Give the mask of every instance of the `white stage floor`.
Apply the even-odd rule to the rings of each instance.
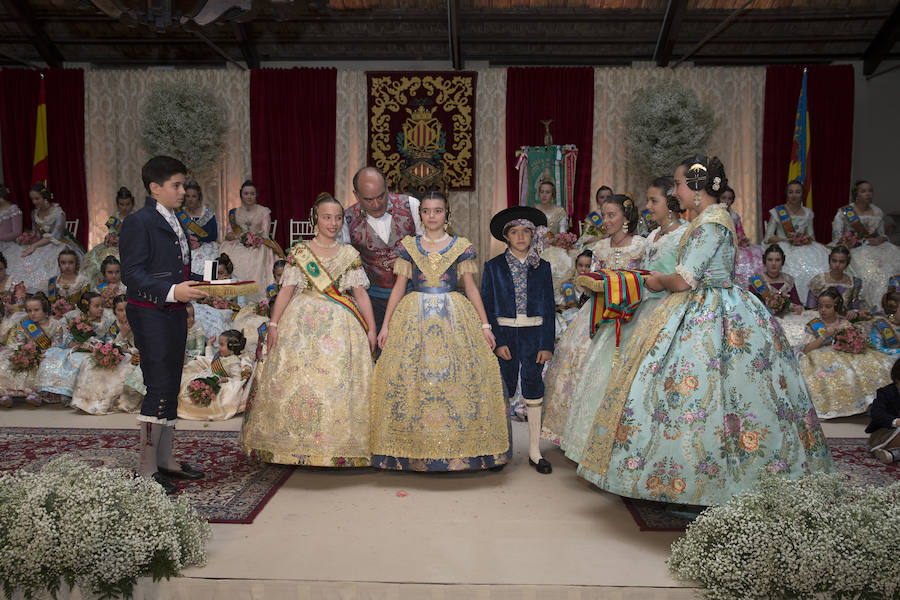
[[[546,443],[542,450],[555,469],[551,475],[540,475],[528,466],[525,454],[527,425],[514,422],[515,460],[501,472],[433,474],[378,472],[370,470],[334,471],[296,469],[250,525],[214,524],[207,567],[185,569],[183,578],[166,583],[142,582],[136,598],[518,598],[695,598],[691,583],[673,581],[665,569],[670,545],[680,534],[640,531],[620,498],[600,491],[575,475],[575,465]],[[4,426],[136,428],[134,415],[88,416],[60,407],[17,407],[0,413]],[[853,418],[825,424],[826,436],[862,436],[866,418]],[[240,417],[221,423],[179,422],[179,428],[240,429]]]

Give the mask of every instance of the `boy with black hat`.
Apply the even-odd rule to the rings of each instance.
[[[542,376],[543,365],[551,359],[554,346],[555,320],[555,303],[550,264],[540,258],[547,231],[547,220],[543,212],[533,207],[517,206],[505,209],[492,218],[490,225],[492,236],[507,244],[507,251],[485,263],[481,286],[481,292],[488,320],[493,330],[496,341],[495,353],[499,358],[501,374],[509,394],[514,393],[520,374],[529,426],[529,462],[539,473],[546,474],[552,472],[552,466],[540,453],[539,445],[544,387]]]

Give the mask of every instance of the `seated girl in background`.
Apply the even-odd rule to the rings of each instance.
[[[866,347],[864,334],[843,317],[843,299],[841,293],[832,286],[822,291],[816,301],[819,317],[810,321],[805,332],[800,360],[801,373],[808,386],[812,401],[820,418],[827,419],[864,413],[875,397],[875,391],[893,362],[892,357]]]
[[[91,287],[90,281],[80,270],[80,255],[70,248],[65,248],[59,252],[57,259],[58,273],[54,276],[49,278],[46,283],[46,290],[47,296],[51,303],[51,309],[54,315],[58,318],[75,309],[79,304],[80,299],[84,293],[89,291]]]
[[[251,377],[253,365],[251,358],[242,354],[246,344],[246,339],[240,331],[229,329],[221,334],[218,339],[214,336],[207,341],[205,355],[194,358],[185,366],[182,376],[178,405],[178,417],[183,419],[216,421],[229,419],[244,410],[249,386],[244,384]],[[203,386],[208,386],[207,393],[202,394],[196,389]]]
[[[80,261],[83,251],[66,228],[66,216],[58,204],[52,202],[53,194],[41,183],[36,183],[30,191],[29,196],[33,203],[32,218],[32,229],[37,239],[23,248],[18,256],[10,257],[10,269],[15,279],[25,281],[26,289],[30,291],[42,289],[43,284],[56,272],[56,259],[61,249],[66,248],[75,252]]]
[[[102,280],[97,286],[95,291],[101,294],[105,308],[113,309],[113,300],[119,295],[125,294],[127,290],[125,285],[121,283],[121,265],[119,260],[113,256],[108,256],[103,261],[101,265],[100,270]]]
[[[894,356],[900,356],[900,312],[898,308],[900,304],[900,292],[887,292],[882,298],[881,305],[885,315],[874,320],[870,333],[870,342],[875,349],[883,353]]]
[[[134,393],[126,393],[124,385],[126,379],[139,363],[139,356],[134,345],[133,335],[126,314],[127,301],[125,295],[117,295],[113,302],[113,309],[116,321],[108,328],[107,341],[116,345],[123,356],[118,364],[105,366],[93,358],[85,362],[78,374],[73,388],[71,406],[90,414],[108,414],[114,412],[137,412],[140,408],[142,396]]]
[[[203,203],[203,196],[201,187],[196,181],[192,180],[185,185],[185,190],[182,210],[177,213],[178,218],[188,230],[192,253],[191,271],[203,275],[205,260],[213,260],[219,252],[218,235],[218,227],[215,213]]]
[[[43,401],[49,403],[69,402],[73,392],[73,388],[79,372],[90,354],[89,350],[93,344],[110,340],[110,327],[115,320],[114,314],[103,306],[102,296],[95,292],[86,292],[80,298],[77,310],[70,311],[65,317],[66,321],[62,337],[46,352],[36,377],[37,388]]]
[[[844,310],[848,319],[853,320],[859,316],[861,306],[860,297],[863,285],[862,280],[845,272],[851,261],[850,251],[844,246],[838,246],[831,250],[828,259],[830,271],[815,275],[809,282],[809,291],[805,306],[814,310],[817,306],[817,298],[826,288],[833,287],[842,297]]]
[[[98,279],[102,279],[102,265],[105,259],[109,257],[119,258],[118,245],[118,236],[123,220],[134,211],[134,195],[123,185],[116,194],[116,212],[108,218],[105,224],[107,231],[103,241],[92,248],[85,254],[82,263],[82,271],[92,282]]]
[[[0,407],[11,407],[13,397],[25,397],[30,404],[39,406],[41,401],[37,394],[35,379],[40,363],[46,351],[50,349],[54,342],[60,341],[64,324],[64,320],[52,318],[49,300],[42,291],[25,297],[25,317],[16,327],[12,342],[8,347],[0,349]],[[25,368],[26,364],[21,359],[24,346],[31,346],[42,351],[35,356],[31,367]]]
[[[885,232],[884,213],[879,207],[873,204],[874,194],[873,184],[861,179],[853,185],[851,192],[851,204],[837,210],[832,224],[834,244],[847,246],[850,250],[856,273],[861,276],[863,283],[861,298],[866,308],[877,306],[887,287],[886,283],[890,277],[896,275],[900,266],[900,247],[889,242]]]
[[[814,213],[803,205],[804,185],[798,180],[793,180],[787,185],[785,203],[770,209],[770,216],[766,224],[763,240],[767,244],[778,244],[784,252],[787,272],[794,277],[799,297],[805,300],[809,291],[808,284],[811,278],[828,267],[828,251],[825,246],[815,241],[813,226]]]

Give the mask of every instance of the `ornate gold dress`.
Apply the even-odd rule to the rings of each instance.
[[[860,355],[836,350],[830,344],[806,353],[800,352],[799,359],[801,372],[810,392],[810,396],[820,419],[828,419],[865,413],[874,400],[877,389],[887,382],[895,357],[867,347]],[[817,338],[808,327],[804,332],[802,347]],[[844,326],[849,326],[850,322],[842,318],[840,323]]]
[[[99,415],[121,412],[134,413],[140,411],[141,395],[126,393],[124,385],[126,379],[137,367],[131,363],[132,354],[136,352],[132,332],[119,329],[113,341],[127,352],[124,359],[114,369],[104,369],[96,366],[89,357],[78,373],[73,388],[71,406],[88,414]],[[117,321],[116,326],[120,325]]]
[[[291,299],[278,323],[278,342],[257,369],[257,389],[247,408],[240,438],[243,451],[266,462],[335,467],[369,466],[370,462],[368,397],[373,365],[365,329],[349,310],[317,291],[301,267],[287,264],[282,279],[283,286],[295,286]],[[318,260],[342,292],[357,286],[368,288],[368,281],[357,252],[351,245],[343,245],[333,257]]]
[[[38,369],[27,371],[16,371],[12,369],[10,358],[14,350],[20,345],[33,341],[23,326],[21,318],[12,332],[12,339],[7,347],[0,349],[0,395],[6,395],[14,397],[25,396],[37,392],[36,379]],[[55,344],[61,342],[66,320],[50,318],[48,326],[42,330],[51,340]]]
[[[399,303],[390,321],[387,342],[376,366],[370,394],[373,467],[385,469],[424,471],[451,471],[491,468],[507,464],[510,448],[508,423],[498,361],[484,339],[480,320],[472,304],[456,290],[459,275],[476,271],[475,252],[468,239],[457,237],[441,252],[425,253],[417,237],[407,236],[403,241],[394,268],[395,273],[409,278],[413,288]]]

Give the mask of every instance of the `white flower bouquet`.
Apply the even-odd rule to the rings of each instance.
[[[900,482],[884,487],[847,485],[842,474],[812,474],[796,482],[768,474],[762,479],[758,489],[737,495],[723,506],[707,508],[688,528],[686,535],[673,544],[668,568],[676,579],[697,581],[706,589],[705,596],[710,599],[865,599],[869,600],[897,598],[900,593],[900,575],[897,570],[895,543],[900,537]]]
[[[170,500],[156,482],[135,476],[125,469],[93,468],[66,456],[49,462],[38,474],[24,471],[0,476],[0,580],[7,598],[19,590],[26,599],[48,591],[54,597],[64,583],[70,587],[77,586],[83,595],[105,598],[130,596],[138,577],[148,575],[156,579],[176,575],[184,566],[205,564],[205,545],[211,531],[208,523],[200,517],[183,496]]]

